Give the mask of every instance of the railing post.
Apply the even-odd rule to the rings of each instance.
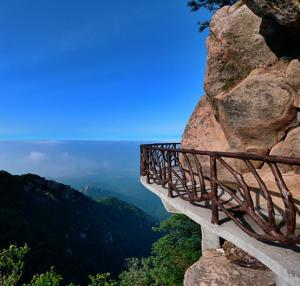
[[[146,164],[145,160],[144,147],[142,146],[140,146],[140,176],[146,176]]]
[[[163,185],[162,185],[165,189],[167,182],[168,184],[167,177],[167,164],[166,159],[167,161],[166,155],[166,151],[162,151],[162,162],[163,178]]]
[[[211,223],[214,224],[218,224],[219,222],[219,216],[217,200],[218,200],[218,194],[217,175],[217,164],[216,157],[214,156],[210,156],[210,166],[211,194],[211,202],[212,214]]]
[[[159,166],[159,177],[162,187],[163,185],[163,171],[164,173],[163,166],[163,151],[161,150],[156,151],[158,152],[157,155],[157,163]],[[161,157],[161,162],[160,160]]]
[[[140,162],[140,170],[141,176],[146,176],[147,183],[150,184],[150,177],[149,160],[149,149],[144,146],[141,145],[140,148],[140,155],[141,153]]]
[[[168,196],[171,198],[175,197],[173,196],[172,185],[172,174],[171,167],[172,169],[171,162],[171,152],[169,149],[167,152],[167,157],[168,163],[167,163],[168,179]]]

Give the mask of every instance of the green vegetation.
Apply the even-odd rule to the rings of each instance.
[[[5,172],[0,172],[0,249],[7,249],[11,245],[21,246],[27,244],[31,250],[27,255],[22,277],[21,283],[28,283],[36,273],[46,273],[53,265],[56,272],[64,277],[64,282],[87,285],[89,275],[110,272],[116,278],[124,268],[126,257],[144,257],[150,254],[152,243],[160,237],[158,233],[153,232],[152,228],[158,225],[140,209],[114,198],[111,198],[97,202],[87,197],[81,193],[67,186],[46,180],[35,175],[13,176]],[[8,276],[12,279],[18,279],[21,264]],[[39,281],[51,277],[51,271],[47,276],[36,278],[33,285],[38,285]]]
[[[19,248],[13,245],[12,245],[7,249],[1,250],[0,253],[0,285],[3,286],[7,286],[16,285],[16,284],[20,279],[23,273],[24,263],[23,261],[26,254],[28,253],[29,249],[27,245],[24,246]]]
[[[56,273],[55,274],[54,268],[51,268],[51,270],[43,274],[39,275],[35,275],[32,280],[29,284],[24,284],[24,286],[59,286],[61,282],[63,279],[61,276]],[[11,286],[13,286],[12,284]]]
[[[14,176],[2,171],[0,175],[0,226],[1,230],[0,243],[0,274],[0,286],[77,286],[81,285],[98,286],[181,286],[185,271],[188,267],[198,260],[201,254],[201,234],[200,227],[185,216],[179,215],[174,215],[159,225],[151,220],[144,212],[134,206],[114,198],[104,198],[94,201],[81,193],[67,186],[32,175]]]
[[[117,280],[110,279],[110,274],[98,274],[89,276],[88,286],[181,286],[186,269],[196,261],[198,260],[201,254],[201,232],[199,226],[183,215],[175,215],[161,224],[156,230],[164,235],[154,243],[152,249],[152,254],[146,258],[132,258],[127,260],[127,270],[122,272]],[[0,260],[1,286],[15,286],[19,285],[23,274],[24,266],[24,262],[30,249],[26,246],[20,248],[12,246],[0,252]],[[48,272],[38,275],[34,275],[29,284],[22,284],[22,286],[59,286],[64,284],[62,276],[58,275],[52,267]],[[68,286],[77,286],[74,284],[68,284]]]
[[[238,1],[236,0],[189,0],[188,2],[188,6],[192,8],[190,9],[193,11],[197,11],[203,8],[211,12],[214,12],[219,9],[223,7],[223,6],[232,5],[236,2]],[[199,22],[199,29],[201,33],[203,31],[209,26],[210,22],[211,21],[207,20],[205,21]]]
[[[128,261],[128,270],[124,272],[120,275],[122,286],[158,286],[162,285],[167,286],[181,286],[186,269],[199,259],[201,255],[201,231],[199,226],[188,218],[182,215],[173,215],[172,217],[161,224],[156,230],[164,234],[165,235],[153,244],[152,253],[150,257],[142,259],[132,259]]]
[[[23,274],[24,268],[24,260],[29,251],[27,244],[23,247],[17,247],[14,245],[12,245],[7,249],[0,251],[0,286],[15,286],[20,285],[20,281]],[[21,284],[23,286],[60,286],[63,280],[62,276],[61,276],[55,272],[53,266],[48,272],[38,275],[34,275],[30,283],[26,284]],[[110,278],[110,274],[98,274],[94,276],[92,275],[89,276],[89,282],[88,286],[118,286],[117,282],[113,282]],[[67,286],[77,286],[72,283]]]
[[[104,273],[106,274],[98,274],[94,276],[91,275],[89,276],[90,282],[88,286],[118,286],[118,283],[110,279],[110,274],[108,273]]]

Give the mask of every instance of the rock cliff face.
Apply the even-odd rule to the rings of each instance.
[[[206,95],[202,97],[189,121],[183,136],[182,147],[206,150],[231,151],[238,151],[262,154],[271,154],[300,157],[300,150],[299,146],[300,138],[300,80],[300,4],[298,0],[284,1],[265,1],[245,0],[246,4],[238,3],[231,7],[226,6],[219,10],[214,16],[211,23],[211,33],[207,40],[208,55],[205,85]]]
[[[206,94],[201,98],[188,123],[182,138],[182,148],[215,151],[246,152],[264,155],[268,154],[284,156],[300,157],[300,0],[244,0],[231,7],[227,6],[216,12],[212,19],[210,28],[211,32],[207,40],[207,48],[208,52],[205,85]],[[245,268],[232,263],[223,255],[204,256],[186,272],[184,286],[233,285],[237,286],[246,285],[275,285],[273,274],[268,270]],[[284,208],[274,178],[267,165],[257,164],[259,174],[272,194],[273,203],[279,211]],[[254,200],[263,211],[267,209],[264,199],[260,198],[260,188],[252,174],[235,160],[229,160],[234,165],[234,169],[241,172],[246,183],[254,190],[258,190]],[[280,165],[284,179],[294,198],[300,200],[299,175],[295,176],[295,172],[299,173],[299,169]],[[235,179],[229,176],[221,166],[218,170],[218,175],[220,179],[234,184]],[[209,174],[209,160],[202,155],[200,161],[203,166],[204,173]]]

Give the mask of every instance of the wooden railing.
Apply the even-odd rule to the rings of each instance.
[[[294,158],[243,153],[217,152],[181,149],[179,143],[171,143],[161,144],[153,144],[141,145],[141,176],[145,177],[148,184],[156,184],[165,188],[170,198],[178,197],[189,202],[194,205],[211,209],[212,216],[210,221],[214,224],[220,224],[229,219],[233,221],[247,234],[259,240],[277,242],[288,244],[300,244],[300,210],[300,187],[297,183],[300,178],[300,158]],[[219,217],[222,212],[222,219]]]

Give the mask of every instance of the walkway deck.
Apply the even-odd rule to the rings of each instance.
[[[233,221],[228,221],[228,220],[220,225],[215,225],[211,224],[211,210],[205,207],[193,206],[187,201],[181,200],[179,197],[170,199],[164,187],[154,184],[148,184],[146,177],[141,177],[141,183],[149,190],[159,197],[166,206],[168,211],[172,213],[181,213],[189,217],[197,223],[203,228],[220,237],[233,243],[238,247],[245,251],[263,263],[275,273],[289,284],[294,286],[296,285],[300,285],[300,247],[296,246],[292,247],[286,247],[280,243],[268,244],[259,241],[243,232]],[[224,213],[221,218],[226,220]]]

